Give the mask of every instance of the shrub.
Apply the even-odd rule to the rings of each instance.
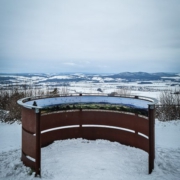
[[[158,105],[156,105],[156,116],[159,120],[164,121],[180,119],[180,91],[176,90],[165,90],[167,91],[162,91],[159,97],[159,100],[160,104]]]
[[[62,87],[59,92],[57,88],[53,88],[55,89],[50,93],[47,91],[39,89],[34,88],[32,89],[21,89],[19,86],[18,88],[4,89],[1,88],[0,91],[0,121],[5,122],[13,123],[15,121],[21,121],[21,108],[17,103],[18,100],[25,97],[39,96],[50,95],[56,95],[65,96],[69,94],[68,91],[69,90],[65,87]]]

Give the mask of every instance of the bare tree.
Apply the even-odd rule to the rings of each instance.
[[[168,90],[162,91],[159,97],[159,100],[160,104],[156,106],[156,116],[159,120],[163,121],[172,120],[180,119],[180,90],[176,89],[174,90]]]
[[[65,86],[61,87],[61,89],[59,91],[60,96],[65,96],[69,95],[69,91],[67,87],[68,86]]]
[[[127,87],[121,87],[123,88],[118,88],[116,91],[117,95],[120,95],[127,96],[131,95],[131,90]]]

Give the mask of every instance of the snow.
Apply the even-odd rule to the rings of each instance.
[[[180,78],[180,77],[174,76],[176,77],[161,77],[162,79],[166,78],[164,79],[175,79],[179,80]]]
[[[49,78],[47,79],[71,79],[71,76],[53,76]]]
[[[102,83],[105,81],[100,77],[96,76],[95,75],[92,79],[92,80],[96,80]]]
[[[156,132],[161,132],[161,135],[156,137],[157,146],[159,146],[164,148],[173,147],[171,148],[176,148],[180,150],[180,136],[179,137],[178,135],[180,135],[180,125],[180,121],[175,121],[171,122],[171,121],[162,123],[164,122],[157,121],[156,124]],[[175,136],[174,137],[175,133],[177,136]]]
[[[104,78],[104,81],[111,81],[115,79],[112,78]]]
[[[41,179],[55,180],[59,179],[68,180],[85,180],[83,179],[92,180],[107,180],[111,179],[116,180],[137,180],[141,179],[146,180],[154,180],[158,179],[169,180],[180,180],[180,143],[179,139],[180,135],[180,120],[177,121],[163,122],[156,120],[155,129],[156,150],[155,167],[151,175],[148,174],[148,154],[140,149],[127,146],[118,143],[105,140],[100,140],[92,141],[81,139],[71,139],[60,141],[56,141],[52,144],[42,149],[42,161],[41,163],[42,175]],[[17,124],[18,123],[10,124],[0,123],[0,180],[20,180],[24,179],[31,180],[37,180],[32,172],[30,168],[25,167],[20,160],[21,156],[21,125]]]
[[[158,100],[161,93],[162,92],[151,92],[137,91],[131,91],[131,94],[134,95],[143,96],[156,99]]]
[[[20,125],[16,122],[10,125],[5,123],[0,123],[0,152],[2,152],[18,149],[21,147],[21,125]]]

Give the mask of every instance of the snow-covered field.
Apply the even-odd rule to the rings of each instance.
[[[110,93],[118,89],[123,87],[130,90],[135,95],[140,92],[147,92],[158,93],[162,91],[162,90],[179,89],[180,85],[180,78],[179,74],[174,74],[177,76],[167,77],[162,77],[158,80],[154,80],[153,77],[148,82],[142,79],[138,80],[139,75],[140,73],[135,73],[132,78],[138,79],[137,80],[129,81],[129,77],[128,74],[132,75],[132,73],[123,73],[126,77],[125,79],[114,77],[109,73],[107,77],[102,74],[86,74],[80,73],[71,74],[73,73],[59,74],[54,74],[23,74],[19,75],[13,74],[0,74],[0,88],[7,90],[11,89],[13,86],[19,89],[23,90],[24,88],[29,89],[33,89],[35,88],[47,90],[47,89],[52,91],[55,87],[60,90],[63,85],[67,87],[69,93],[102,93],[97,90],[101,89],[103,93]],[[146,79],[146,76],[143,78]]]
[[[145,152],[139,149],[123,145],[116,142],[112,142],[105,140],[90,141],[82,139],[70,139],[62,141],[56,141],[52,144],[42,149],[42,175],[41,179],[56,180],[54,179],[71,180],[140,180],[138,179],[147,180],[179,180],[180,178],[180,121],[162,122],[156,120],[155,129],[156,152],[155,167],[152,174],[148,175],[148,154]],[[21,125],[16,123],[9,125],[11,124],[0,123],[0,180],[7,180],[36,179],[30,168],[25,167],[20,160],[21,156]]]
[[[161,122],[156,119],[155,130],[156,154],[155,163],[155,167],[151,175],[148,174],[148,154],[145,152],[139,149],[123,145],[116,142],[112,142],[105,140],[90,141],[82,139],[70,139],[62,141],[56,141],[48,147],[42,148],[41,158],[42,157],[41,167],[42,175],[41,179],[56,180],[56,179],[69,180],[140,180],[138,179],[147,180],[180,180],[180,120],[168,122]],[[85,78],[80,81],[67,81],[69,85],[67,87],[68,93],[110,93],[116,91],[120,87],[126,87],[130,90],[132,95],[136,95],[145,96],[158,99],[162,90],[173,89],[179,88],[179,86],[171,86],[175,83],[177,84],[180,82],[166,81],[152,81],[152,84],[141,84],[138,82],[123,82],[122,79],[116,79],[116,82],[110,82],[113,79],[97,75],[92,76],[87,76],[83,74],[59,75],[52,75],[46,76],[34,74],[34,77],[12,76],[11,84],[15,84],[22,85],[28,82],[31,84],[35,83],[39,84],[41,89],[47,89],[47,86],[52,91],[56,87],[61,90],[63,83],[59,83],[57,79],[68,80],[77,76],[76,78]],[[31,169],[24,166],[20,159],[21,157],[21,125],[16,123],[9,125],[11,124],[0,123],[0,180],[19,180],[23,179],[31,180],[35,180],[34,174]],[[0,83],[0,87],[6,90],[9,88],[5,83]],[[56,80],[51,82],[45,82],[47,79]],[[6,76],[0,75],[0,77],[8,77]],[[102,92],[96,90],[100,88]]]

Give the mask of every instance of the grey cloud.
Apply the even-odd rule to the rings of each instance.
[[[180,66],[180,23],[179,19],[180,13],[180,5],[179,0],[163,1],[125,0],[75,0],[77,1],[70,0],[63,1],[55,0],[51,1],[45,0],[33,0],[29,1],[19,0],[0,0],[0,37],[1,41],[0,48],[0,59],[1,71],[12,69],[20,71],[24,71],[26,65],[25,61],[33,62],[29,66],[29,71],[35,71],[39,68],[42,71],[79,71],[83,70],[90,71],[105,71],[114,72],[132,70],[135,71],[163,71],[162,63],[166,62],[164,66],[164,71],[177,71],[177,67]],[[33,67],[35,63],[37,68]],[[59,67],[55,67],[56,63]]]

